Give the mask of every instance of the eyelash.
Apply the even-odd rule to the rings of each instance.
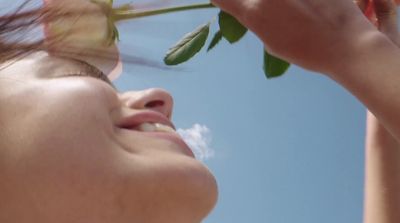
[[[106,75],[102,72],[95,73],[91,72],[86,72],[80,71],[78,72],[68,73],[61,76],[67,77],[70,76],[78,77],[80,76],[91,77],[102,80],[107,82],[111,82],[110,81]]]
[[[83,69],[78,71],[79,72],[71,72],[67,74],[62,75],[65,76],[73,76],[77,77],[80,76],[84,76],[96,78],[100,80],[102,80],[106,82],[115,88],[115,87],[110,80],[107,75],[106,75],[100,70],[92,65],[91,65],[84,61],[79,60],[75,60],[76,62],[81,64],[84,68]]]
[[[110,85],[113,89],[117,90],[116,86],[113,84],[105,74],[101,72],[102,73],[97,73],[85,72],[79,71],[81,72],[68,73],[60,76],[65,77],[77,77],[81,76],[88,77],[96,78],[97,79],[105,82]]]

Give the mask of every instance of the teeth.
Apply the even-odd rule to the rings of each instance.
[[[156,130],[156,126],[154,124],[148,123],[143,123],[139,125],[138,128],[139,131],[148,132],[152,132]]]
[[[168,126],[158,123],[142,123],[136,128],[140,131],[147,132],[170,132],[175,133],[175,130],[172,128]]]
[[[155,123],[156,131],[167,132],[175,132],[175,130],[174,129],[170,127],[159,123]]]

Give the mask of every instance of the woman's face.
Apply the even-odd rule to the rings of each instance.
[[[216,182],[206,167],[194,159],[190,151],[173,130],[170,121],[172,109],[172,97],[167,93],[159,89],[127,92],[120,94],[109,84],[102,80],[84,75],[98,75],[91,69],[77,61],[51,57],[44,53],[38,53],[7,66],[0,74],[0,222],[81,223],[95,222],[100,223],[136,222],[141,223],[179,223],[200,222],[214,206],[217,195]]]

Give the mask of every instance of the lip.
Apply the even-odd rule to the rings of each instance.
[[[169,141],[179,146],[181,152],[191,157],[196,158],[193,152],[180,136],[178,133],[164,132],[147,132],[139,131],[135,128],[141,124],[146,122],[151,123],[158,123],[169,126],[175,130],[176,129],[172,122],[168,118],[161,114],[157,112],[153,111],[145,111],[141,112],[137,112],[131,115],[125,117],[121,120],[117,126],[122,129],[129,131],[133,131],[144,135],[149,137],[153,137]]]

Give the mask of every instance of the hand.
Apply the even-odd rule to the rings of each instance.
[[[350,0],[213,0],[213,3],[235,16],[246,26],[258,35],[265,44],[266,49],[270,52],[288,61],[309,69],[316,71],[330,74],[343,66],[344,62],[350,61],[352,56],[356,55],[361,44],[374,34],[380,35],[374,26],[369,23],[357,6]]]

